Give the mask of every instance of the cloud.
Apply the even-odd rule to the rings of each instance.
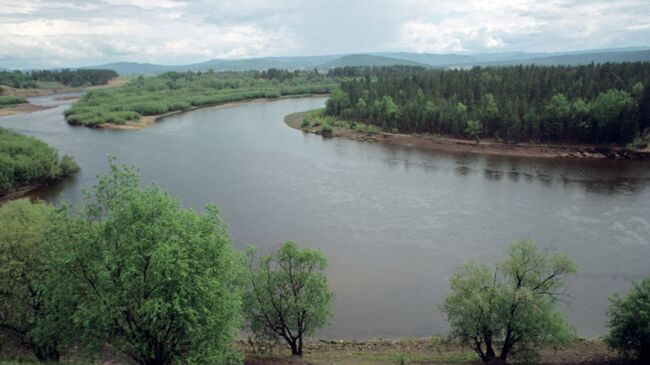
[[[169,64],[199,62],[214,58],[236,58],[265,56],[355,53],[375,51],[457,52],[512,51],[556,51],[595,48],[647,45],[650,38],[650,7],[645,0],[469,0],[461,2],[450,0],[312,0],[308,1],[298,0],[94,0],[0,0],[0,66],[15,68],[77,66],[125,60]]]
[[[646,44],[650,36],[650,29],[647,25],[650,18],[650,7],[646,1],[631,0],[623,1],[600,0],[582,1],[555,0],[551,1],[519,0],[502,0],[490,1],[470,0],[462,3],[449,1],[430,2],[413,1],[424,8],[424,4],[429,4],[433,10],[424,13],[418,18],[403,24],[397,38],[392,42],[393,46],[420,52],[476,52],[502,50],[553,51],[608,47],[615,47]]]

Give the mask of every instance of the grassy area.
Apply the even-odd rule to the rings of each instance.
[[[332,134],[333,128],[343,128],[361,132],[373,134],[374,133],[378,133],[382,131],[380,128],[374,125],[344,120],[331,116],[324,115],[324,109],[317,109],[305,113],[300,125],[301,129],[316,132],[326,136]]]
[[[337,86],[336,80],[314,73],[296,73],[291,78],[273,79],[261,77],[259,73],[199,73],[188,72],[184,73],[168,73],[152,77],[139,77],[122,86],[110,89],[90,91],[78,102],[65,112],[66,120],[73,125],[96,126],[106,123],[121,125],[131,122],[136,122],[143,116],[158,115],[175,111],[187,110],[195,107],[260,98],[278,98],[287,96],[328,93]]]
[[[0,108],[1,108],[18,104],[25,103],[28,101],[23,97],[15,96],[6,96],[0,95]]]

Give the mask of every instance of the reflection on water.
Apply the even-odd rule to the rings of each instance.
[[[55,200],[62,195],[73,202],[81,199],[80,188],[91,188],[98,174],[107,172],[107,154],[140,168],[144,182],[156,181],[181,199],[184,205],[200,210],[209,201],[219,205],[238,248],[252,242],[270,250],[289,238],[324,251],[331,261],[328,276],[337,295],[335,316],[330,327],[319,335],[341,337],[370,337],[425,336],[446,331],[447,326],[437,307],[444,299],[450,273],[468,258],[490,263],[501,259],[508,244],[517,239],[534,238],[540,245],[569,254],[579,264],[579,274],[571,280],[569,290],[574,302],[567,310],[570,321],[586,336],[602,334],[609,294],[627,291],[630,281],[650,274],[650,165],[636,161],[579,161],[438,153],[409,148],[338,139],[326,139],[287,128],[281,120],[288,113],[323,106],[324,98],[313,98],[249,104],[233,108],[200,110],[174,117],[140,132],[125,132],[69,127],[60,116],[66,106],[22,116],[0,118],[0,125],[41,138],[64,153],[73,154],[83,170],[76,178],[37,193],[44,199]],[[42,98],[38,102],[56,104],[65,101]]]

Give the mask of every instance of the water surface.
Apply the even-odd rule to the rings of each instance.
[[[234,243],[242,249],[249,242],[271,250],[289,239],[322,250],[330,260],[328,275],[337,297],[333,324],[319,335],[344,338],[423,336],[446,332],[447,326],[438,309],[448,287],[448,277],[464,260],[473,259],[489,263],[502,259],[508,243],[520,239],[535,239],[539,245],[571,255],[579,264],[579,273],[570,283],[571,306],[566,308],[569,319],[583,336],[603,335],[608,295],[629,290],[630,282],[650,274],[650,163],[615,161],[575,161],[442,153],[342,139],[325,139],[289,128],[281,121],[286,114],[323,106],[324,97],[247,104],[223,109],[204,109],[175,116],[142,131],[109,131],[67,126],[61,114],[66,105],[33,114],[0,118],[0,125],[40,138],[65,153],[73,155],[83,170],[74,178],[37,194],[51,201],[62,195],[73,202],[81,199],[80,189],[92,187],[98,174],[107,172],[107,155],[116,156],[120,162],[137,165],[145,182],[155,181],[180,198],[185,206],[201,209],[209,201],[217,204],[230,228]],[[69,103],[46,97],[32,99],[36,103]]]

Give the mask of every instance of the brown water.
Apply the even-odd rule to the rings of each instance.
[[[514,240],[531,238],[542,246],[568,254],[578,262],[580,272],[570,283],[571,306],[566,309],[569,319],[583,336],[603,335],[607,297],[615,292],[627,292],[631,281],[650,274],[650,164],[641,162],[548,160],[441,153],[341,139],[325,139],[286,127],[282,120],[286,114],[323,106],[324,97],[248,104],[222,109],[205,109],[172,117],[143,131],[107,131],[67,126],[61,115],[66,106],[27,115],[0,118],[0,125],[38,137],[65,153],[74,155],[83,170],[77,177],[38,194],[51,201],[63,195],[70,201],[79,201],[81,187],[90,188],[98,175],[107,171],[107,155],[116,156],[120,161],[138,166],[145,181],[156,181],[181,199],[186,206],[201,209],[208,201],[219,205],[237,246],[243,248],[248,242],[271,249],[288,239],[322,250],[330,260],[328,275],[337,297],[333,324],[319,335],[346,338],[422,336],[446,332],[447,324],[437,309],[447,291],[449,274],[465,260],[474,259],[490,263],[503,258],[504,249]],[[36,103],[68,103],[47,98],[35,98]]]

